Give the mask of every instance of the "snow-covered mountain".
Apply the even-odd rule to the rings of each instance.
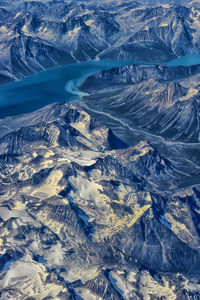
[[[148,3],[132,1],[121,1],[113,3],[113,1],[43,1],[2,1],[0,5],[0,59],[1,83],[21,78],[31,73],[40,71],[53,66],[80,61],[98,59],[137,60],[160,63],[187,54],[199,52],[199,28],[200,17],[198,3],[188,6],[173,4],[167,5],[159,3],[149,6]]]
[[[89,115],[79,104],[70,104],[58,103],[44,108],[33,113],[9,119],[10,126],[7,128],[8,119],[0,119],[0,125],[2,129],[0,141],[0,168],[1,172],[0,185],[1,192],[0,221],[0,244],[1,249],[0,264],[1,299],[25,299],[29,297],[44,299],[48,297],[60,299],[113,299],[146,299],[150,297],[159,297],[165,299],[187,299],[187,295],[198,297],[199,285],[198,280],[200,263],[198,216],[200,187],[197,185],[184,191],[173,191],[166,197],[162,197],[162,190],[155,191],[154,187],[156,178],[162,177],[162,180],[171,180],[170,176],[180,176],[171,162],[161,156],[157,150],[149,144],[144,142],[131,147],[115,136],[112,131]]]

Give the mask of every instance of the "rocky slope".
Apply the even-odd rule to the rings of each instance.
[[[199,102],[200,98],[199,89],[199,75],[200,65],[189,67],[174,67],[154,65],[150,66],[142,66],[133,65],[117,68],[101,72],[90,76],[80,85],[80,89],[91,95],[84,97],[84,102],[87,107],[93,110],[124,122],[131,128],[162,137],[169,140],[194,143],[199,143],[200,139],[199,132]]]

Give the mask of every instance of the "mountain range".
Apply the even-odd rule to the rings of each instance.
[[[198,297],[199,284],[198,283],[200,264],[198,216],[200,185],[181,191],[171,191],[169,195],[164,197],[159,185],[160,181],[171,181],[180,175],[176,167],[147,142],[129,146],[116,136],[112,131],[89,115],[78,103],[71,104],[57,103],[30,114],[9,119],[10,128],[7,128],[8,119],[1,119],[0,126],[5,129],[0,138],[1,200],[0,214],[1,226],[1,245],[4,253],[0,258],[1,276],[0,280],[1,290],[1,299],[48,299],[126,299],[185,299]],[[155,193],[154,184],[158,185]]]
[[[189,61],[199,60],[200,4],[195,1],[56,1],[41,1],[8,0],[0,2],[0,83],[6,86],[0,97],[1,108],[8,107],[13,103],[17,106],[21,94],[33,93],[37,89],[37,101],[42,103],[39,110],[0,119],[0,299],[5,300],[45,300],[49,299],[70,300],[173,300],[200,300],[200,113],[200,64]],[[83,61],[102,61],[127,61],[127,65],[103,70],[87,76],[81,81],[73,74],[77,87],[70,81],[72,94],[81,96],[77,100],[55,103],[45,106],[41,99],[48,97],[44,71],[40,77],[31,76],[23,86],[23,79],[31,74],[41,72],[52,67],[50,85],[56,85],[62,74],[62,83],[59,87],[66,87],[65,81],[66,71],[61,72],[58,66],[66,64],[79,65]],[[13,93],[9,92],[10,82],[22,80],[22,84],[12,86]],[[44,98],[39,97],[39,85],[45,85],[45,89],[41,89]],[[53,88],[49,90],[56,99],[57,91]],[[17,97],[9,101],[9,95],[13,98],[15,89]]]
[[[49,67],[81,61],[99,59],[136,60],[157,63],[164,62],[183,55],[199,52],[200,43],[199,36],[200,15],[198,2],[181,1],[179,6],[176,1],[167,5],[160,2],[156,5],[152,0],[148,6],[149,1],[126,1],[115,2],[106,0],[102,3],[98,1],[21,1],[17,0],[14,4],[10,1],[1,1],[0,8],[0,54],[1,58],[0,65],[1,83],[20,79],[32,73],[41,71]]]

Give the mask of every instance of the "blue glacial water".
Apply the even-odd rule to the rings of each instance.
[[[181,57],[175,59],[166,63],[165,64],[165,65],[170,66],[188,66],[200,64],[200,54],[191,54]]]
[[[36,110],[48,104],[61,101],[69,102],[72,100],[81,98],[81,96],[85,94],[77,89],[77,85],[89,75],[97,72],[115,67],[119,67],[133,63],[134,62],[120,61],[91,61],[89,62],[85,62],[56,67],[30,76],[20,81],[14,82],[0,86],[0,118],[12,115],[22,114]]]
[[[77,89],[78,84],[85,79],[88,75],[115,67],[121,67],[125,65],[136,64],[147,64],[147,63],[136,61],[118,61],[107,60],[103,61],[92,61],[56,67],[30,76],[20,81],[0,86],[0,118],[8,116],[21,114],[33,111],[51,103],[62,101],[69,102],[75,99],[81,98],[84,94]],[[194,54],[178,58],[163,65],[172,66],[187,66],[196,64],[200,64],[200,55]]]

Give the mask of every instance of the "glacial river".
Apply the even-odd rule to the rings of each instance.
[[[115,67],[120,67],[133,64],[145,64],[144,62],[132,61],[117,61],[108,60],[104,61],[91,61],[56,67],[30,76],[20,81],[0,86],[0,118],[12,115],[16,115],[33,111],[51,103],[62,101],[69,102],[72,100],[77,99],[84,95],[84,94],[77,89],[78,84],[85,79],[88,75]],[[165,64],[171,66],[187,66],[196,64],[200,64],[200,55],[195,54],[178,58]]]

